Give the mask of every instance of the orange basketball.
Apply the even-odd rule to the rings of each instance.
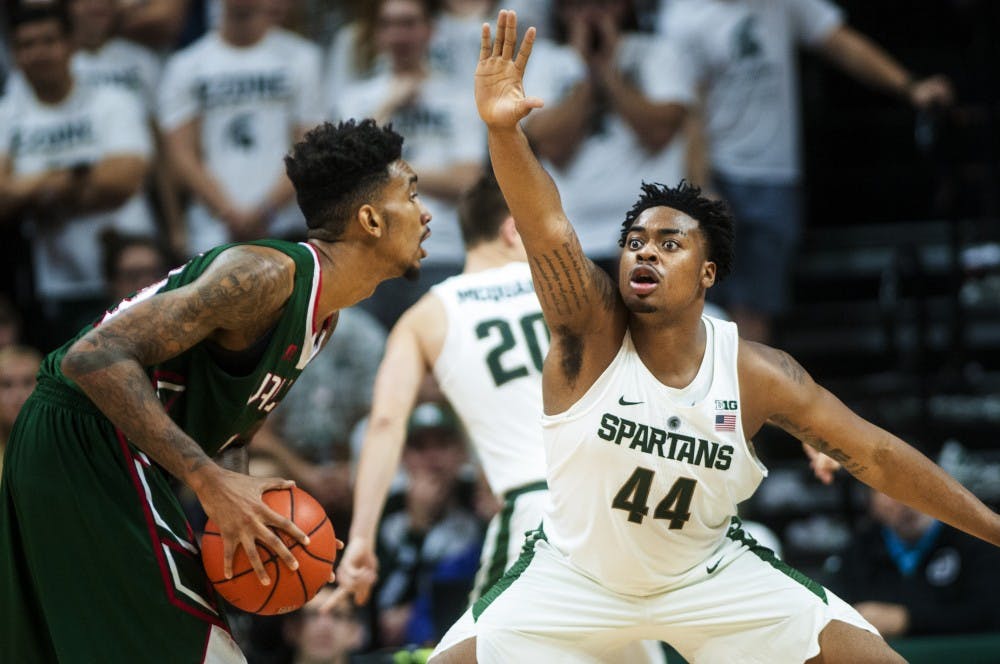
[[[284,531],[276,531],[299,562],[299,569],[292,570],[270,550],[257,542],[258,554],[271,580],[271,584],[267,586],[261,584],[242,546],[238,546],[233,561],[233,577],[226,580],[223,570],[223,543],[217,526],[211,518],[207,523],[201,545],[203,563],[209,579],[221,596],[239,609],[252,613],[267,615],[280,614],[298,609],[315,595],[329,580],[336,554],[336,541],[333,527],[321,505],[308,493],[297,487],[267,491],[263,495],[263,501],[273,510],[289,518],[310,537],[310,546],[304,547]]]

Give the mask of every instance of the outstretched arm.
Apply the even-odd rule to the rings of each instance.
[[[351,592],[358,604],[366,604],[379,571],[375,550],[378,525],[393,478],[396,474],[405,440],[408,418],[413,409],[420,387],[431,361],[421,339],[421,333],[441,327],[445,314],[436,295],[426,295],[420,302],[402,316],[388,337],[385,352],[375,380],[371,411],[361,450],[354,490],[353,513],[347,547],[338,568],[339,583]]]
[[[598,367],[604,346],[616,349],[624,330],[624,311],[612,281],[584,255],[577,237],[563,209],[558,190],[532,151],[519,123],[531,110],[542,106],[541,99],[525,96],[522,80],[535,37],[535,28],[528,28],[516,57],[516,18],[513,12],[501,11],[498,18],[496,39],[492,41],[488,24],[483,26],[480,60],[476,73],[475,87],[476,101],[480,116],[487,126],[489,151],[494,171],[528,253],[535,288],[554,341],[546,366],[555,365],[560,376],[546,375],[546,380],[566,380],[573,386],[582,375],[605,367]],[[550,401],[554,390],[546,390],[546,409],[559,406]]]
[[[742,341],[740,349],[740,390],[749,409],[744,419],[751,418],[751,432],[764,422],[775,424],[808,445],[834,459],[859,480],[895,499],[977,537],[1000,547],[1000,517],[932,461],[899,438],[858,416],[827,390],[815,383],[805,370],[787,353],[756,343]]]
[[[262,582],[270,583],[253,542],[257,540],[278,554],[293,570],[298,566],[294,557],[271,527],[278,527],[305,544],[309,539],[295,524],[267,507],[260,498],[264,491],[293,484],[283,480],[253,478],[222,468],[205,454],[204,450],[167,415],[144,369],[176,356],[213,334],[252,325],[269,316],[276,318],[291,292],[293,271],[290,260],[269,249],[233,249],[220,256],[204,274],[188,286],[132,302],[109,317],[74,344],[63,358],[62,369],[130,441],[195,492],[207,515],[218,522],[224,543],[226,576],[231,576],[232,557],[237,545],[242,545]]]

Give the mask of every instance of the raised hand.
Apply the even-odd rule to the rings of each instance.
[[[535,38],[535,27],[528,28],[515,59],[513,54],[517,45],[517,28],[516,15],[513,11],[501,10],[498,15],[496,40],[492,40],[489,24],[484,24],[482,30],[480,59],[475,73],[475,99],[481,119],[492,129],[513,128],[533,109],[542,107],[543,101],[536,97],[526,97],[523,88],[523,76]]]

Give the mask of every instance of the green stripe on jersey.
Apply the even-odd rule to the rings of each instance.
[[[476,622],[489,605],[494,601],[518,579],[528,567],[535,554],[535,544],[540,540],[548,540],[540,526],[537,530],[530,531],[527,536],[519,558],[496,583],[487,590],[473,605],[473,617]]]

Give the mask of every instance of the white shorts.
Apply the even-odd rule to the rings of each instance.
[[[542,482],[506,493],[503,508],[493,518],[488,527],[475,584],[470,599],[473,604],[485,592],[490,589],[519,558],[526,544],[526,536],[536,533],[541,523],[548,494]],[[613,661],[633,664],[664,664],[666,660],[659,642],[629,643],[619,650]],[[471,605],[441,639],[431,655],[430,660],[443,652],[468,639],[476,637],[477,629]]]
[[[541,523],[548,494],[544,480],[506,493],[501,510],[491,519],[486,532],[479,568],[470,597],[470,608],[446,633],[439,642],[432,656],[444,651],[465,640],[475,637],[475,624],[471,612],[471,605],[500,578],[519,557],[526,535],[537,530]]]
[[[545,540],[540,530],[525,546],[525,552],[508,574],[473,607],[477,631],[477,658],[480,663],[526,661],[565,662],[622,662],[618,655],[623,645],[636,640],[666,641],[692,664],[730,662],[770,664],[799,664],[819,653],[818,635],[831,620],[839,620],[878,634],[856,611],[831,592],[773,557],[768,550],[727,538],[709,561],[722,561],[709,572],[703,564],[686,573],[685,583],[667,592],[646,596],[622,595],[609,590],[577,568]]]

